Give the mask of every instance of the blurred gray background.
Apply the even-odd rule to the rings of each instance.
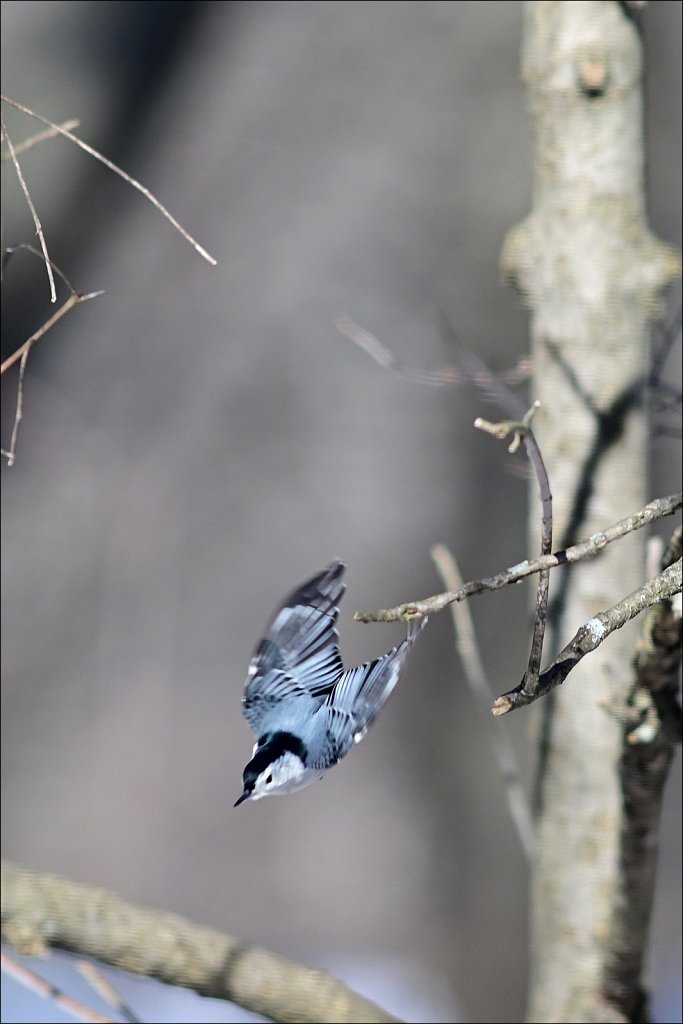
[[[293,796],[232,810],[253,739],[239,709],[250,654],[276,604],[293,586],[337,556],[347,561],[347,594],[340,619],[343,659],[352,663],[380,655],[404,635],[401,626],[355,624],[351,612],[420,597],[441,589],[428,552],[437,540],[451,546],[467,579],[494,572],[525,557],[527,483],[501,445],[473,430],[474,416],[494,412],[476,392],[416,385],[378,366],[335,331],[334,317],[347,312],[410,364],[429,370],[459,360],[454,335],[496,369],[506,369],[528,350],[526,314],[499,282],[498,257],[505,232],[528,212],[531,200],[531,140],[519,65],[523,5],[516,2],[283,2],[248,3],[3,2],[3,92],[55,121],[80,117],[79,133],[149,187],[219,261],[211,269],[136,192],[63,139],[44,143],[21,160],[54,260],[81,292],[105,288],[105,295],[77,309],[40,343],[29,362],[17,465],[3,471],[3,854],[23,864],[112,889],[128,900],[172,910],[308,963],[327,966],[407,1020],[520,1020],[525,992],[527,874],[491,752],[487,713],[469,693],[453,650],[448,614],[435,617],[414,650],[407,673],[366,742],[322,783]],[[680,245],[680,3],[658,1],[645,10],[649,206],[653,230]],[[680,1020],[680,761],[668,787],[653,943],[656,1019]],[[518,682],[528,650],[529,590],[517,588],[470,603],[496,694]],[[4,272],[3,355],[12,351],[51,314],[43,265],[19,252]],[[12,171],[3,165],[4,245],[33,240],[33,227]],[[654,443],[651,494],[670,493],[680,486],[680,442],[660,437]],[[135,989],[148,1020],[192,1019],[188,1009],[138,982]],[[499,721],[516,745],[526,780],[533,766],[533,713]],[[3,1021],[51,1019],[52,1009],[23,1009],[13,988]],[[5,107],[7,128],[15,144],[37,129],[36,123]],[[16,375],[3,378],[3,447],[11,431]]]

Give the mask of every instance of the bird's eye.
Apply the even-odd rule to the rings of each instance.
[[[266,784],[270,784],[271,783],[273,778],[272,774],[269,774],[266,778],[265,780]]]

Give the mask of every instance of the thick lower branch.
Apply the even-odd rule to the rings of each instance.
[[[54,875],[32,872],[3,861],[2,870],[2,937],[21,953],[40,956],[49,947],[65,949],[132,972],[191,989],[204,996],[228,1000],[256,1014],[284,1022],[346,1022],[386,1024],[397,1020],[325,972],[310,969],[211,929],[196,925],[178,915],[138,908],[105,891],[67,881]]]

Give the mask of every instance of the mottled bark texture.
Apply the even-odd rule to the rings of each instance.
[[[661,292],[679,271],[676,253],[649,233],[645,219],[641,41],[637,26],[617,2],[527,2],[522,68],[530,100],[535,143],[535,181],[532,213],[508,235],[501,260],[506,277],[516,284],[530,308],[536,398],[543,404],[533,424],[549,470],[554,498],[555,547],[565,547],[642,505],[646,496],[648,423],[644,400],[644,380],[649,363],[648,322],[659,312]],[[645,949],[648,923],[639,916],[637,937],[616,934],[615,915],[650,875],[655,852],[652,844],[642,851],[640,872],[620,872],[626,804],[620,771],[636,627],[625,627],[575,668],[571,682],[541,702],[537,853],[532,884],[532,968],[529,1021],[642,1021],[646,1012],[642,977],[632,977],[631,990],[617,998],[609,982],[621,947]],[[569,567],[553,580],[547,654],[551,655],[584,623],[644,583],[644,535],[635,533],[606,549],[599,559]],[[540,519],[537,496],[533,494],[532,524]],[[534,551],[538,549],[538,526],[532,526]],[[634,916],[620,913],[624,927]]]
[[[6,862],[2,863],[2,936],[19,952],[38,957],[50,947],[68,950],[114,966],[171,984],[187,987],[205,996],[232,1001],[255,1014],[283,1022],[354,1022],[358,1024],[390,1024],[397,1020],[323,971],[311,969],[209,928],[199,926],[177,915],[136,907],[103,890],[70,882],[50,874],[28,871]]]

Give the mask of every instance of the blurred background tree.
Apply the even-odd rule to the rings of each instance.
[[[527,3],[522,61],[534,126],[535,182],[532,214],[507,236],[502,263],[531,306],[534,397],[542,402],[535,427],[551,478],[556,548],[564,549],[648,501],[651,416],[647,385],[654,359],[650,343],[650,322],[656,317],[662,292],[681,272],[677,254],[648,231],[645,200],[641,40],[637,21],[621,4],[599,2],[555,4]],[[649,1021],[645,961],[659,822],[657,811],[675,744],[681,737],[663,735],[659,715],[642,743],[637,728],[644,717],[649,688],[634,686],[633,636],[622,629],[576,666],[568,682],[542,702],[536,799],[536,855],[532,872],[530,1021]],[[549,616],[551,652],[559,651],[580,626],[643,586],[646,568],[646,534],[641,530],[612,545],[598,559],[573,566],[553,578]],[[539,517],[531,504],[531,548],[539,548]],[[668,647],[680,648],[680,615],[678,629]],[[670,685],[668,666],[657,686]],[[680,716],[674,696],[672,718]]]
[[[519,64],[523,6],[516,3],[9,3],[3,4],[3,90],[56,121],[79,116],[81,134],[154,190],[220,262],[212,272],[131,191],[60,139],[35,150],[23,162],[54,258],[84,292],[104,287],[107,295],[77,311],[32,357],[18,461],[3,491],[4,855],[23,864],[112,889],[131,901],[167,908],[335,972],[406,1020],[520,1020],[525,1003],[527,873],[485,733],[485,714],[466,692],[446,615],[437,617],[371,737],[326,783],[286,800],[258,804],[247,817],[231,811],[251,737],[238,708],[247,661],[272,606],[291,584],[338,555],[348,563],[349,593],[341,617],[342,651],[349,664],[373,657],[401,635],[398,627],[353,625],[351,610],[420,597],[439,588],[427,552],[435,539],[448,543],[467,578],[495,571],[526,556],[526,484],[509,473],[505,452],[470,427],[483,405],[477,392],[417,387],[373,365],[334,331],[334,316],[346,311],[409,362],[428,368],[459,360],[451,330],[493,368],[509,367],[528,349],[526,319],[513,294],[496,286],[501,239],[532,205],[532,152]],[[647,9],[649,204],[654,233],[680,244],[680,4],[663,2]],[[679,789],[667,795],[653,941],[654,1016],[663,1021],[680,1017]],[[489,676],[505,689],[517,682],[528,650],[528,611],[517,588],[472,604]],[[3,351],[7,354],[46,318],[44,269],[16,259],[4,282]],[[660,436],[651,449],[649,494],[670,493],[680,481],[679,449]],[[4,243],[33,235],[22,197],[7,177]],[[531,710],[502,721],[532,782]],[[158,1020],[168,996],[136,989],[137,1004]],[[15,142],[35,129],[5,112]],[[13,383],[3,411],[3,439],[11,428]],[[623,631],[623,643],[636,646],[637,622]]]

